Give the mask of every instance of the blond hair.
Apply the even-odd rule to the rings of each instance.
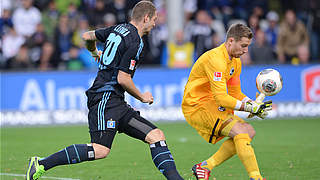
[[[149,1],[141,1],[135,5],[132,11],[131,18],[131,20],[136,21],[141,21],[144,17],[146,15],[151,18],[155,15],[156,9],[153,3]]]
[[[243,37],[245,37],[249,39],[252,39],[253,35],[253,34],[250,28],[245,25],[240,23],[235,23],[237,24],[232,24],[229,28],[227,32],[227,36],[226,38],[228,39],[232,37],[233,38],[237,41],[238,41]]]

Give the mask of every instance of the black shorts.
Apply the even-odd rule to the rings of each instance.
[[[87,93],[88,99],[88,106],[89,110],[88,119],[90,134],[91,138],[91,142],[103,145],[111,149],[112,143],[114,139],[116,132],[124,133],[134,138],[144,141],[147,134],[152,130],[158,128],[147,120],[140,116],[139,112],[130,107],[124,100],[123,98],[119,97],[112,92],[105,92],[103,93],[97,93],[91,94]]]

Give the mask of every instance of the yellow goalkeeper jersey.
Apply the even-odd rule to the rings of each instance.
[[[184,113],[191,113],[198,109],[199,105],[203,104],[208,101],[215,102],[215,106],[227,108],[227,110],[232,111],[235,107],[239,105],[239,101],[243,100],[246,96],[241,92],[240,81],[241,66],[241,62],[240,58],[234,58],[230,59],[224,43],[218,47],[208,51],[201,56],[196,62],[192,68],[186,85],[184,90],[184,94],[182,104],[182,108]]]

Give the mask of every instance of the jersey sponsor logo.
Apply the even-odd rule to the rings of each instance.
[[[222,79],[222,72],[214,72],[214,81],[221,81]]]
[[[136,61],[135,60],[131,60],[129,69],[131,70],[135,70],[134,69]]]
[[[235,71],[233,66],[230,71],[230,76],[234,74]]]
[[[111,119],[107,121],[107,128],[113,128],[114,130],[115,126],[115,121],[114,121]]]
[[[320,102],[320,66],[314,66],[303,71],[302,74],[302,93],[303,101],[306,102]]]

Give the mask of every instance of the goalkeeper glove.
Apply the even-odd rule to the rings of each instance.
[[[257,91],[256,93],[256,100],[254,100],[258,103],[264,102],[263,101],[265,97],[265,94],[261,93],[260,95]],[[265,113],[267,114],[261,115],[261,117],[258,115],[257,116],[261,118],[264,119],[267,115],[269,113]],[[255,116],[254,114],[250,113],[247,118],[251,118]]]
[[[262,119],[266,118],[268,114],[268,111],[266,110],[260,113],[256,114],[256,116],[261,118]]]
[[[264,112],[264,111],[268,111],[272,109],[272,101],[267,101],[263,103],[258,103],[254,101],[250,101],[245,103],[244,104],[243,110],[247,112],[251,112],[252,114],[257,115]]]

